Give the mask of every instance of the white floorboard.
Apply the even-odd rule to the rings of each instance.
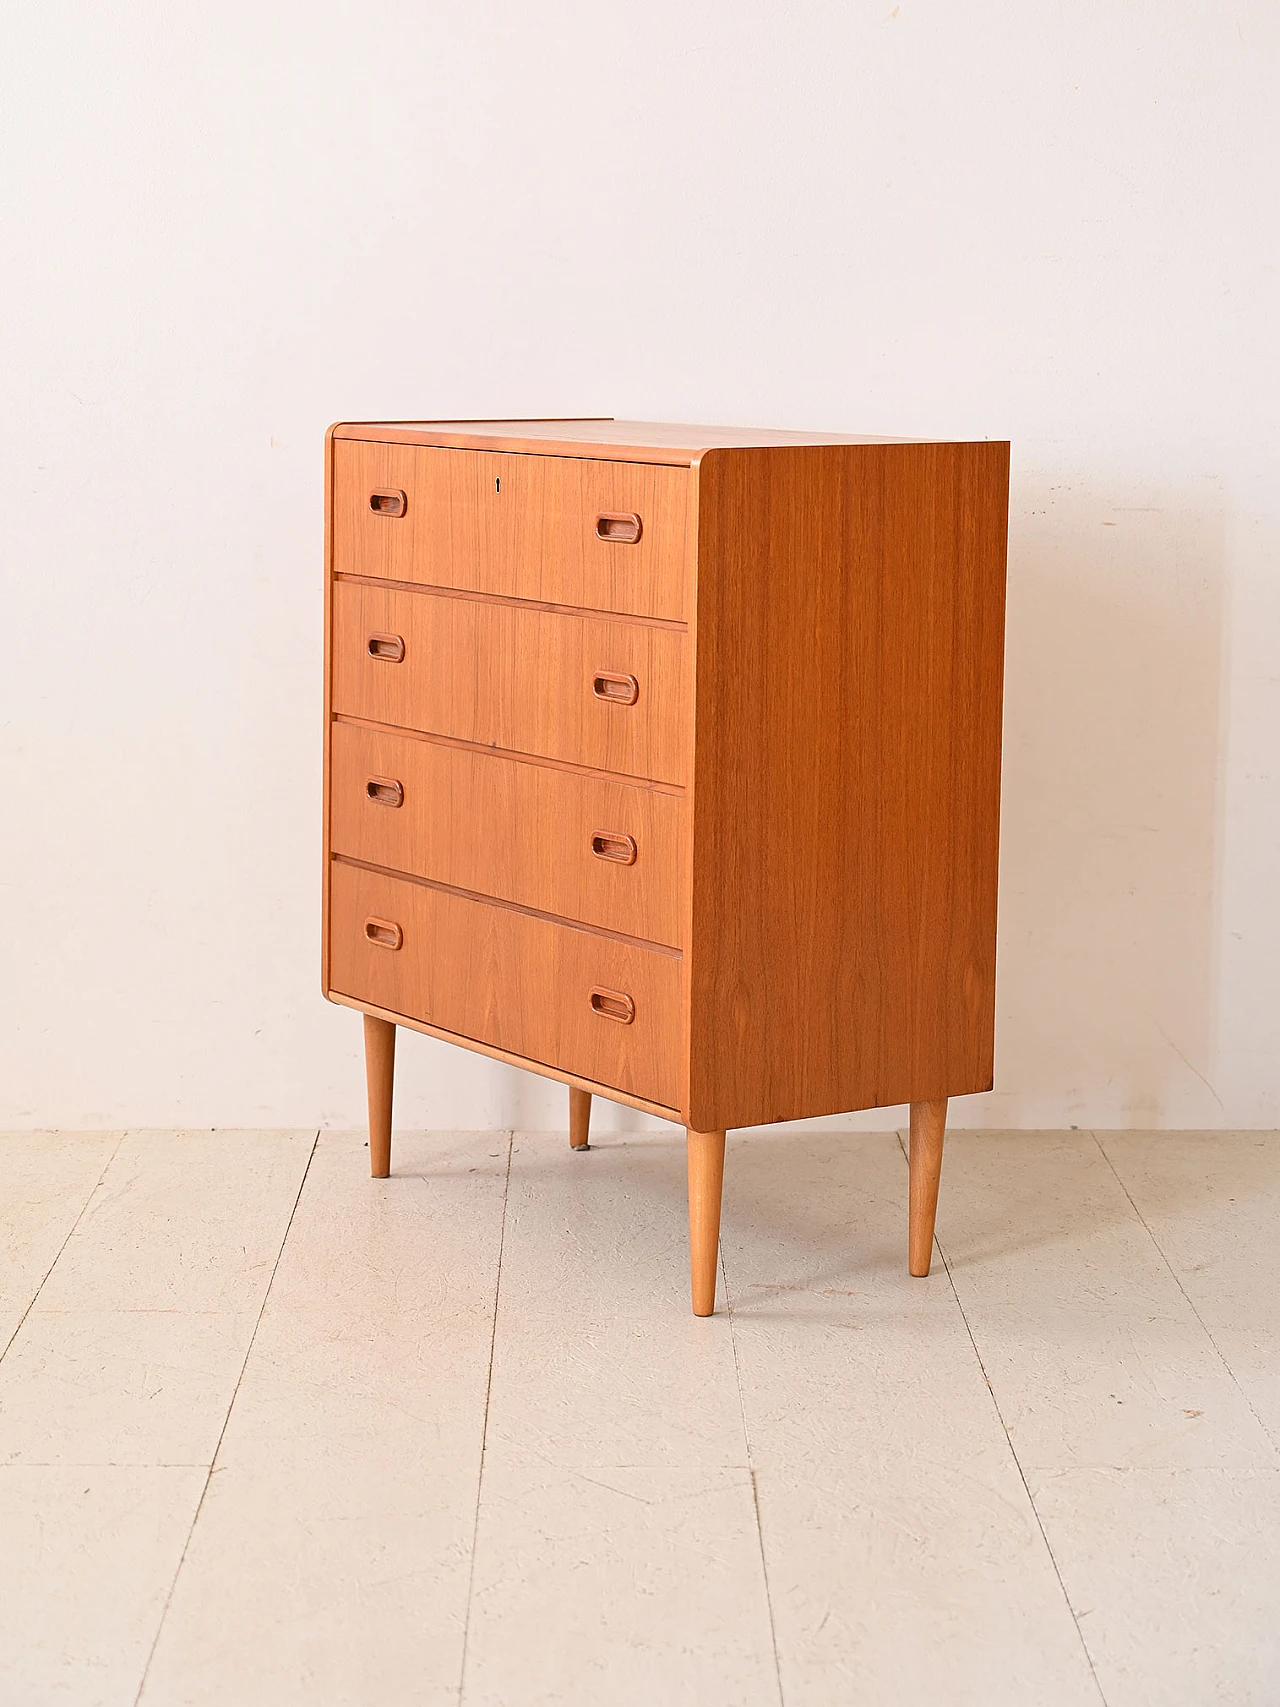
[[[904,1249],[905,1159],[896,1135],[796,1137],[778,1132],[730,1138],[723,1245],[751,1461],[754,1466],[784,1699],[792,1707],[861,1700],[883,1706],[945,1701],[949,1707],[1036,1701],[1038,1707],[1096,1707],[1098,1697],[1082,1642],[943,1264],[922,1280],[907,1275]]]
[[[0,1142],[0,1700],[32,1707],[195,1707],[202,1703],[505,1707],[686,1702],[703,1707],[977,1707],[1273,1707],[1280,1694],[1280,1354],[1280,1134],[955,1134],[947,1141],[934,1272],[923,1282],[905,1275],[906,1171],[900,1136],[767,1132],[730,1135],[718,1315],[701,1323],[688,1314],[682,1135],[666,1129],[570,1153],[565,1134],[397,1134],[392,1180],[372,1183],[362,1139],[341,1133],[33,1135]]]
[[[1186,1296],[1230,1368],[1244,1396],[1274,1442],[1280,1443],[1280,1333],[1277,1329],[1277,1307],[1280,1299],[1280,1176],[1273,1133],[1159,1134],[1103,1134],[1100,1144]]]
[[[1093,1135],[1086,1133],[975,1135],[961,1132],[947,1146],[937,1231],[954,1286],[1022,1468],[1260,1468],[1276,1463],[1274,1447]]]
[[[389,1707],[456,1702],[468,1601],[509,1145],[506,1134],[452,1134],[398,1139],[393,1181],[370,1182],[367,1153],[358,1137],[325,1134],[319,1141],[141,1697],[146,1707],[360,1703]]]
[[[34,1133],[0,1137],[0,1356],[13,1337],[95,1189],[120,1140],[120,1134],[60,1134]]]
[[[514,1142],[503,1257],[503,1286],[495,1342],[486,1439],[486,1466],[747,1468],[747,1454],[728,1317],[697,1320],[690,1313],[684,1139],[674,1136],[602,1137],[580,1156],[556,1135],[518,1135]]]

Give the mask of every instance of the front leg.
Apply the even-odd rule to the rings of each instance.
[[[387,1178],[390,1173],[393,1088],[396,1025],[367,1013],[364,1017],[364,1029],[371,1175],[375,1178]]]
[[[695,1316],[706,1317],[714,1313],[726,1134],[724,1130],[703,1133],[687,1128],[688,1198],[692,1308]]]
[[[909,1173],[909,1271],[912,1276],[927,1276],[930,1270],[948,1102],[944,1099],[917,1102],[910,1104]]]

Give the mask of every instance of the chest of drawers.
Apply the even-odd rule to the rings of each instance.
[[[928,1273],[948,1098],[992,1086],[996,901],[1008,444],[943,443],[597,421],[337,424],[327,435],[323,990],[364,1014],[373,1174],[389,1175],[395,1027],[407,1026],[567,1083],[572,1147],[585,1150],[593,1093],[658,1114],[687,1128],[693,1310],[713,1311],[726,1129],[909,1102],[909,1269]]]

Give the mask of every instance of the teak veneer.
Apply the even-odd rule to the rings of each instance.
[[[909,1272],[929,1272],[948,1098],[991,1088],[1008,460],[1006,442],[948,443],[584,421],[336,424],[326,438],[326,651],[323,984],[326,997],[364,1011],[372,1173],[389,1174],[395,1026],[404,1025],[562,1080],[570,1087],[570,1144],[587,1151],[593,1093],[678,1119],[687,1128],[693,1311],[713,1312],[726,1129],[903,1103],[911,1104]]]

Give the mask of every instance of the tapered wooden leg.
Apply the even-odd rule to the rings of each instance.
[[[393,1089],[396,1026],[391,1022],[367,1014],[363,1017],[367,1084],[370,1159],[372,1178],[387,1178],[390,1173]]]
[[[590,1093],[571,1085],[569,1089],[569,1126],[571,1147],[576,1150],[585,1150],[589,1148],[589,1128],[592,1097]]]
[[[702,1132],[687,1128],[688,1190],[692,1308],[695,1316],[706,1317],[714,1314],[724,1161],[726,1135],[724,1131]]]
[[[930,1269],[948,1103],[945,1099],[915,1102],[910,1105],[909,1165],[909,1271],[912,1276],[928,1276]]]

